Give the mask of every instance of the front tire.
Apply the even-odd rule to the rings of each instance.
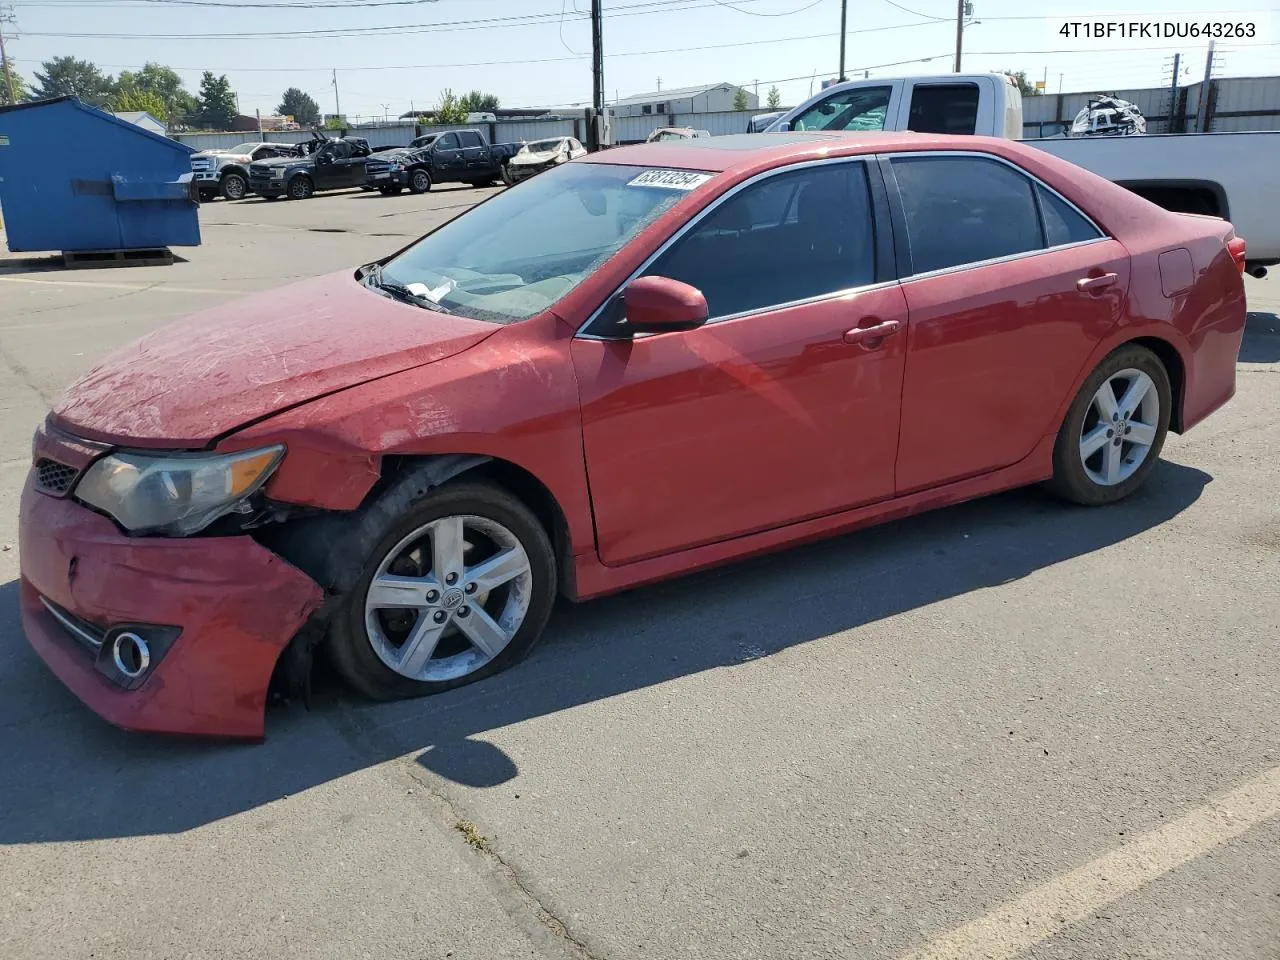
[[[487,677],[522,660],[539,638],[551,612],[556,592],[556,563],[548,535],[531,511],[505,490],[487,482],[460,479],[426,492],[419,483],[397,484],[352,521],[377,526],[377,542],[331,627],[328,645],[336,668],[355,690],[375,700],[387,700],[434,694]]]
[[[243,199],[247,192],[247,180],[242,176],[235,173],[229,173],[223,176],[220,186],[221,195],[228,201],[234,201]]]
[[[311,179],[305,175],[297,175],[288,182],[286,194],[290,200],[302,200],[309,199],[314,193],[314,185]]]
[[[1172,392],[1168,374],[1161,361],[1150,351],[1136,344],[1121,347],[1104,359],[1082,385],[1060,430],[1054,449],[1054,475],[1047,485],[1052,492],[1068,501],[1091,506],[1113,503],[1130,495],[1144,482],[1158,459],[1167,433],[1172,407]]]
[[[427,171],[423,169],[417,169],[412,172],[409,181],[409,189],[414,194],[422,194],[426,193],[431,189],[432,183],[431,177]]]
[[[507,186],[512,186],[515,182],[510,171],[509,166],[506,162],[501,165],[500,177],[503,184]]]

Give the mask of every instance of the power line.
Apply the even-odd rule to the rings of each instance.
[[[797,9],[783,12],[764,12],[744,10],[725,0],[714,0],[715,4],[742,14],[760,17],[773,17],[788,16],[796,14],[812,8],[824,1],[822,0],[815,0]]]
[[[951,17],[939,17],[932,15],[926,14],[913,10],[898,3],[893,0],[882,0],[887,4],[905,12],[931,21],[951,23]]]

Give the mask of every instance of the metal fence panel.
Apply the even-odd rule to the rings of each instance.
[[[574,137],[578,135],[575,129],[575,122],[571,119],[563,120],[542,120],[500,121],[493,125],[496,129],[496,142],[524,142],[559,137]]]
[[[245,142],[255,142],[298,143],[311,139],[311,133],[304,131],[266,131],[260,134],[256,131],[244,131],[240,132],[218,133],[173,134],[172,138],[189,146],[196,151],[226,149]]]

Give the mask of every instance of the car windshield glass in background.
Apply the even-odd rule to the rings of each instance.
[[[1042,249],[1045,245],[1030,179],[1001,162],[974,157],[914,157],[892,157],[892,165],[902,198],[915,274]]]
[[[261,145],[255,142],[236,144],[225,152],[236,154],[248,154]]]
[[[683,281],[703,291],[712,318],[765,309],[872,283],[875,277],[874,226],[865,164],[859,162],[821,165],[771,176],[729,197],[644,272]]]
[[[527,144],[525,149],[531,153],[547,152],[559,149],[563,141],[558,139],[553,140],[547,140],[534,142]]]
[[[383,278],[401,284],[423,284],[429,292],[428,299],[459,315],[503,323],[526,319],[551,307],[662,213],[714,176],[708,172],[656,170],[633,165],[563,164],[492,198],[448,223],[384,265]]]
[[[792,129],[798,131],[829,130],[872,131],[883,130],[892,89],[888,87],[858,88],[838,93],[800,113],[792,122]]]

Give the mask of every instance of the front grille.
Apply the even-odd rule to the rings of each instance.
[[[191,164],[193,172],[207,172],[213,169],[214,162],[212,158],[204,157],[197,157],[192,159]]]
[[[387,162],[382,160],[370,160],[366,162],[366,174],[371,175],[378,173],[385,173],[389,171],[391,165]]]
[[[72,613],[40,595],[40,601],[48,611],[59,623],[73,639],[90,650],[96,652],[102,647],[106,632],[104,628]]]
[[[40,458],[36,464],[36,473],[37,487],[46,492],[60,496],[67,494],[74,484],[79,474],[79,470],[66,464],[47,458]]]

